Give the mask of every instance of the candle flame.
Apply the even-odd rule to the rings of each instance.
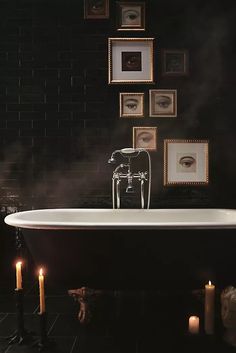
[[[22,261],[18,261],[16,264],[16,267],[21,267],[22,263]]]
[[[42,267],[39,271],[39,275],[42,276],[43,275],[43,271]]]
[[[211,285],[212,285],[212,282],[210,280],[208,284]]]

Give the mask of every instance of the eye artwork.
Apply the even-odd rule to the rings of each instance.
[[[136,7],[132,7],[128,8],[128,7],[122,9],[122,24],[125,25],[140,25],[141,23],[141,13],[140,15],[141,8],[137,6]]]
[[[104,19],[109,18],[109,0],[84,0],[84,18],[87,19]]]
[[[162,95],[158,96],[158,94],[155,98],[155,103],[157,107],[157,109],[166,109],[171,105],[172,101],[170,97],[168,96]]]
[[[156,90],[155,89],[149,91],[149,112],[150,116],[157,117],[176,117],[177,115],[177,91],[175,90],[170,89]]]
[[[124,111],[129,110],[133,112],[137,110],[139,103],[137,99],[131,98],[126,98],[128,99],[124,100]]]
[[[209,180],[209,159],[208,155],[209,151],[209,140],[198,140],[194,139],[190,140],[181,140],[183,139],[170,140],[166,139],[164,142],[164,185],[204,185],[208,184]]]
[[[104,0],[90,0],[89,3],[89,12],[95,14],[103,14],[104,12],[104,6],[105,8]]]
[[[120,1],[118,2],[117,3],[117,30],[120,31],[127,31],[132,30],[136,31],[141,31],[145,30],[145,3],[144,1],[130,2],[124,1]]]
[[[126,83],[130,84],[137,83],[154,83],[153,64],[153,58],[154,54],[153,47],[154,38],[140,38],[136,37],[130,38],[124,37],[126,38],[108,38],[108,84],[119,83]]]
[[[196,171],[196,154],[194,153],[189,154],[177,153],[177,172],[186,173],[195,173]]]
[[[121,53],[122,57],[122,71],[141,71],[141,52],[123,52]]]
[[[157,129],[152,127],[145,128],[141,127],[134,127],[133,130],[133,147],[136,148],[143,148],[149,150],[156,150],[157,146],[156,145],[156,141]]]
[[[135,118],[144,116],[144,107],[143,109],[144,103],[144,93],[134,93],[122,92],[124,93],[120,93],[120,117],[131,117]]]
[[[154,95],[154,112],[157,114],[173,114],[174,107],[173,106],[173,95],[167,94],[159,94],[159,93]]]
[[[144,148],[149,147],[152,142],[153,138],[153,134],[149,132],[139,132],[141,133],[137,134],[137,144],[139,147],[143,147]]]

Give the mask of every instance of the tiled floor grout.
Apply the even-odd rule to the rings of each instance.
[[[143,296],[142,303],[139,294],[137,294],[138,299],[133,295],[124,296],[121,304],[120,311],[116,314],[116,302],[102,303],[97,312],[95,310],[94,325],[87,328],[80,325],[75,321],[78,307],[75,307],[67,294],[61,294],[62,290],[59,288],[59,294],[51,294],[47,296],[48,302],[47,310],[49,315],[48,318],[48,328],[47,333],[54,342],[61,353],[96,353],[100,352],[119,353],[154,353],[157,348],[157,340],[160,339],[160,348],[161,353],[174,352],[174,344],[183,353],[191,351],[194,353],[212,353],[215,348],[215,353],[227,353],[232,352],[225,347],[218,337],[213,338],[215,341],[209,342],[202,334],[197,341],[190,342],[188,337],[182,337],[182,323],[180,329],[174,323],[171,331],[165,332],[165,327],[169,327],[167,322],[164,316],[160,315],[159,319],[153,321],[152,310],[150,314],[150,322],[137,323],[136,318],[148,320],[149,316],[143,316],[143,310],[149,310],[150,309],[159,310],[159,306],[158,301],[155,296],[150,295],[150,305],[146,305],[147,296]],[[26,318],[26,325],[31,327],[34,331],[34,338],[39,338],[39,324],[37,316],[39,306],[37,302],[38,293],[29,291],[25,299],[27,311],[25,314]],[[16,317],[16,312],[9,312],[9,307],[11,311],[14,304],[12,296],[3,295],[3,300],[0,315],[0,321],[2,332],[6,336],[15,325]],[[9,346],[5,343],[3,334],[0,338],[0,353],[22,352],[26,353],[38,351],[30,347],[26,347]],[[183,311],[188,305],[191,310],[193,304],[197,308],[202,308],[202,302],[197,298],[190,296],[189,301],[185,302],[184,296]],[[164,329],[159,331],[158,324],[160,319],[164,317],[163,325]],[[181,315],[177,309],[175,314],[180,315],[181,320],[185,314]],[[140,308],[140,302],[143,306],[143,300],[146,306]],[[159,295],[158,299],[163,300],[163,296]],[[163,304],[169,304],[168,298]],[[165,311],[164,306],[160,313]],[[165,342],[165,334],[167,339]],[[215,346],[219,344],[219,348]],[[222,351],[219,350],[223,347]]]
[[[5,321],[5,319],[8,315],[8,313],[6,313],[4,317],[0,320],[0,324],[4,319]]]
[[[54,321],[49,329],[47,333],[49,335],[56,323],[60,315],[58,312],[57,315]]]
[[[70,353],[73,353],[74,348],[77,342],[78,336],[76,336],[73,343],[71,348]]]
[[[11,346],[8,346],[6,350],[4,350],[4,353],[6,353],[10,350]]]
[[[33,312],[33,314],[36,314],[37,313],[39,309],[39,305],[38,304]]]

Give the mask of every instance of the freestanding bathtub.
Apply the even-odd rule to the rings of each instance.
[[[209,279],[222,281],[226,283],[230,281],[232,276],[236,279],[234,272],[236,265],[235,255],[236,251],[236,210],[232,209],[152,209],[148,210],[132,209],[113,210],[109,209],[43,209],[15,213],[7,216],[4,221],[9,225],[20,228],[36,265],[46,266],[48,278],[61,281],[70,287],[89,286],[95,288],[121,288],[152,287],[192,286],[194,281],[202,284]]]

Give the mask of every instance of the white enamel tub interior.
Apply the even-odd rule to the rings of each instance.
[[[44,209],[19,212],[9,215],[5,218],[5,222],[9,225],[21,228],[38,229],[129,229],[179,229],[183,228],[190,229],[208,229],[217,228],[221,229],[228,228],[236,228],[236,209],[212,209],[214,208],[202,209],[197,209],[152,209],[148,210],[132,209],[122,209],[118,210],[106,209]]]

